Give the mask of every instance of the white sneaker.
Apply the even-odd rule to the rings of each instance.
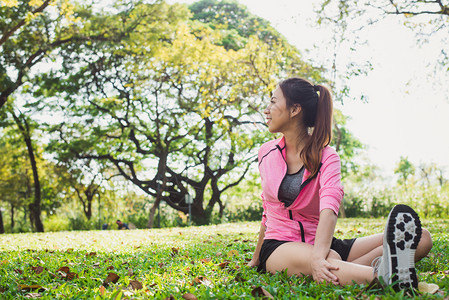
[[[418,282],[414,261],[415,252],[421,237],[422,232],[421,223],[417,214],[413,209],[405,205],[396,205],[390,212],[386,225],[383,238],[383,254],[379,261],[373,261],[374,267],[374,272],[376,272],[379,279],[388,285],[393,283],[395,290],[413,288],[417,288]]]

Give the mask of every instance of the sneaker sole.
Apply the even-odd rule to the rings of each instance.
[[[405,205],[398,205],[393,208],[390,214],[388,221],[387,228],[386,240],[388,244],[391,264],[391,274],[393,274],[391,280],[394,284],[394,289],[399,290],[401,289],[418,288],[418,280],[415,267],[415,262],[414,258],[416,249],[420,240],[422,232],[421,223],[417,214],[413,209]]]

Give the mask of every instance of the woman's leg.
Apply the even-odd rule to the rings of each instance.
[[[382,255],[383,249],[383,234],[376,234],[374,235],[358,238],[357,238],[352,247],[349,253],[347,260],[349,262],[370,266],[373,259],[377,257]],[[415,263],[428,255],[432,247],[432,239],[429,231],[423,228],[421,238],[416,250],[415,255]]]
[[[271,254],[266,263],[266,269],[268,272],[275,273],[278,271],[283,271],[287,269],[287,273],[289,276],[294,274],[300,276],[312,274],[310,263],[310,257],[312,256],[313,246],[309,244],[297,242],[290,242],[281,245]],[[373,278],[373,268],[371,267],[361,265],[342,261],[334,251],[330,251],[327,261],[340,269],[330,271],[337,276],[341,285],[353,284],[353,282],[360,284],[369,283]]]

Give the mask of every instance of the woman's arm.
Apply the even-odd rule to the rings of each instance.
[[[339,269],[326,261],[326,260],[329,253],[332,239],[334,232],[337,220],[337,216],[332,209],[323,209],[320,214],[320,216],[315,238],[313,253],[311,260],[312,274],[315,281],[319,282],[324,281],[329,282],[333,282],[334,284],[338,284],[338,278],[330,271]]]
[[[254,253],[252,259],[248,264],[248,266],[253,267],[258,266],[260,262],[259,261],[259,255],[264,238],[265,234],[266,227],[261,223],[258,240]]]

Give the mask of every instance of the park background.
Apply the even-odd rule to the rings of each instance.
[[[449,214],[448,137],[448,8],[442,1],[377,2],[327,1],[188,1],[184,3],[156,1],[79,2],[2,0],[1,13],[2,32],[0,134],[0,233],[100,229],[104,223],[113,229],[118,218],[139,228],[197,225],[259,220],[261,215],[260,184],[257,172],[257,150],[262,143],[275,137],[267,132],[262,113],[276,82],[289,76],[301,76],[332,88],[336,108],[333,145],[341,156],[345,194],[340,217],[384,217],[395,203],[409,203],[425,218],[446,218]],[[186,195],[194,200],[189,212]]]

